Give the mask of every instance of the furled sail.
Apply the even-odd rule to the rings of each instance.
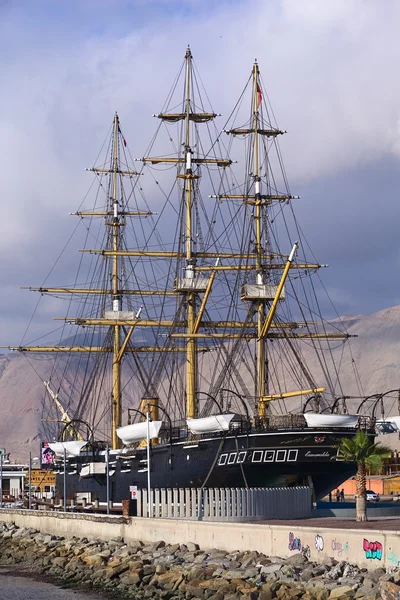
[[[146,421],[137,423],[121,427],[116,430],[117,435],[125,445],[130,444],[141,441],[147,439],[147,422]],[[157,438],[160,430],[163,423],[162,421],[149,421],[149,439]]]
[[[228,431],[229,427],[231,421],[235,415],[233,414],[222,414],[218,415],[202,418],[194,419],[187,419],[187,424],[192,434],[213,433],[213,432]]]

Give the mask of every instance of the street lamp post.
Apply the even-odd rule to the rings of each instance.
[[[106,493],[107,505],[106,510],[108,516],[110,513],[110,483],[109,462],[109,447],[107,444],[106,451]]]
[[[31,467],[32,459],[31,452],[29,452],[29,482],[28,501],[28,506],[29,510],[31,509],[32,505],[32,478]]]
[[[3,453],[1,453],[0,456],[0,508],[4,507],[3,506]]]
[[[64,445],[63,452],[63,463],[64,467],[63,480],[63,486],[64,490],[63,497],[64,495],[63,502],[63,509],[65,513],[67,509],[67,498],[66,493],[67,495],[66,475],[66,449]]]
[[[148,498],[148,517],[151,518],[152,508],[152,504],[150,499],[151,489],[151,475],[150,470],[151,468],[150,461],[150,416],[149,407],[147,407],[146,419],[147,421],[147,476]]]
[[[40,459],[37,457],[33,457],[33,460],[32,458],[32,454],[30,451],[29,456],[29,481],[28,502],[28,508],[31,509],[32,507],[32,460],[36,462]]]

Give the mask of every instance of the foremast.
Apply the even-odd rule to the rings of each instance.
[[[112,445],[113,449],[119,448],[120,442],[116,434],[117,428],[121,426],[121,362],[120,358],[121,342],[121,327],[117,322],[113,327],[113,356],[112,379]],[[119,214],[118,183],[118,145],[119,123],[118,115],[115,113],[113,125],[113,139],[112,176],[113,185],[112,206],[113,211],[112,230],[113,249],[115,253],[120,249],[121,224]],[[112,259],[113,264],[112,277],[112,308],[113,312],[118,313],[122,310],[122,298],[119,292],[119,260],[116,253]]]

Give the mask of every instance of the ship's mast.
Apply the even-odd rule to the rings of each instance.
[[[180,211],[183,221],[179,230],[181,234],[179,247],[172,250],[153,250],[146,247],[128,249],[122,242],[122,232],[126,217],[148,217],[152,212],[140,210],[131,211],[122,201],[122,176],[132,177],[140,174],[127,168],[121,169],[119,147],[121,133],[118,116],[114,115],[111,160],[108,165],[89,169],[99,176],[108,175],[108,205],[105,211],[97,209],[75,213],[80,218],[105,217],[109,232],[107,248],[81,250],[93,254],[100,254],[105,260],[110,259],[109,285],[86,287],[46,287],[28,288],[43,294],[76,294],[84,297],[109,296],[112,301],[112,309],[90,318],[86,314],[73,318],[55,318],[83,327],[98,327],[111,328],[112,340],[100,345],[64,346],[21,346],[8,348],[23,352],[44,353],[107,353],[112,359],[112,447],[119,448],[119,439],[115,432],[121,425],[121,362],[126,354],[169,352],[186,354],[186,417],[193,418],[197,417],[196,389],[198,377],[196,354],[210,347],[198,345],[198,340],[217,340],[254,339],[257,351],[255,391],[259,417],[265,416],[267,402],[284,396],[270,393],[267,385],[266,360],[267,339],[346,339],[349,334],[314,331],[309,328],[302,332],[295,331],[303,323],[274,321],[274,313],[278,302],[283,296],[264,280],[266,271],[311,270],[319,269],[321,265],[293,261],[291,254],[285,262],[285,255],[267,252],[262,243],[264,208],[274,203],[286,203],[296,196],[270,189],[267,181],[262,191],[260,171],[265,159],[260,156],[260,139],[276,138],[284,132],[264,122],[260,110],[261,93],[258,64],[254,63],[250,82],[253,94],[249,126],[230,129],[225,132],[234,136],[252,136],[250,169],[252,173],[251,189],[246,189],[241,193],[227,193],[211,196],[220,200],[242,200],[243,204],[253,207],[255,249],[248,252],[215,248],[197,248],[193,242],[194,222],[197,217],[195,180],[200,178],[202,165],[216,166],[223,169],[231,166],[232,160],[211,155],[201,156],[193,153],[192,127],[214,120],[217,115],[212,112],[196,112],[192,93],[194,81],[192,52],[187,48],[184,66],[185,77],[183,106],[180,112],[167,112],[153,115],[167,123],[183,122],[183,153],[176,156],[146,156],[138,160],[151,165],[168,164],[177,166],[177,178],[183,180]],[[206,311],[206,305],[211,294],[214,278],[225,273],[239,276],[240,272],[252,272],[251,283],[242,285],[241,300],[250,304],[251,317],[255,306],[257,316],[254,321],[214,320]],[[132,287],[120,281],[123,272],[119,261],[130,257],[142,260],[174,260],[183,268],[183,273],[176,276],[173,290],[158,286],[147,290],[135,283]],[[122,310],[122,288],[125,297],[140,295],[179,296],[185,300],[186,314],[177,320],[140,316],[140,311]],[[152,328],[171,328],[169,343],[139,346],[129,344],[133,329]],[[319,388],[286,393],[285,397],[324,391]],[[267,307],[272,303],[267,315]]]
[[[121,362],[119,358],[120,353],[121,329],[119,324],[114,324],[113,352],[112,387],[112,448],[117,449],[120,445],[120,441],[116,433],[116,429],[121,426]],[[118,115],[115,113],[113,125],[113,138],[112,181],[113,193],[112,197],[113,209],[113,229],[112,233],[113,241],[113,249],[115,253],[119,250],[120,230],[118,188],[118,144],[119,122]],[[119,278],[118,265],[119,257],[114,253],[113,260],[112,287],[113,308],[114,313],[122,311],[122,301],[119,292]]]
[[[190,98],[191,80],[192,56],[189,46],[185,54],[186,67],[186,89],[185,110],[186,114],[185,121],[185,186],[186,214],[186,260],[185,277],[188,279],[194,279],[195,275],[195,262],[192,252],[192,172],[190,138],[190,117],[191,105]],[[186,385],[186,416],[189,418],[194,418],[196,413],[196,338],[188,338],[187,344]],[[196,296],[195,292],[187,292],[187,332],[190,336],[193,332],[196,316]]]
[[[255,242],[256,264],[256,283],[260,286],[264,284],[262,266],[262,250],[261,237],[262,233],[261,210],[261,178],[259,172],[259,140],[258,136],[259,122],[259,87],[258,78],[259,72],[257,62],[256,61],[253,66],[253,172],[255,204]],[[265,301],[259,299],[257,309],[257,332],[258,336],[256,344],[257,346],[257,380],[256,384],[258,401],[265,396],[265,376],[266,342],[262,336],[262,332],[265,318]],[[265,412],[265,404],[259,403],[259,411],[261,417]]]

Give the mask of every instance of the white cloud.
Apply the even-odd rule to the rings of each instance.
[[[2,158],[2,185],[1,206],[6,217],[0,221],[0,248],[3,258],[2,275],[25,284],[26,278],[48,273],[40,263],[59,253],[60,241],[74,226],[64,215],[77,208],[91,180],[82,170],[92,163],[107,133],[115,109],[120,113],[124,133],[134,155],[142,155],[157,125],[150,115],[160,109],[184,55],[187,42],[192,46],[194,58],[215,110],[228,114],[244,85],[255,57],[259,60],[262,77],[280,126],[289,132],[281,144],[294,194],[311,181],[370,163],[387,155],[400,153],[400,81],[396,75],[400,56],[400,40],[397,30],[400,14],[400,3],[389,0],[384,4],[359,0],[288,0],[209,3],[157,2],[116,2],[104,0],[100,3],[69,3],[70,14],[47,10],[45,15],[24,12],[23,7],[7,6],[0,25],[0,47],[6,60],[2,67],[2,94],[0,98],[0,151]],[[36,3],[43,12],[48,3]]]

